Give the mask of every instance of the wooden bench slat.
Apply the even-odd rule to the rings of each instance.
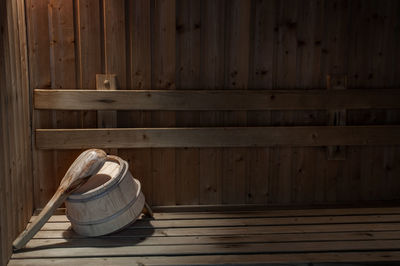
[[[119,238],[100,237],[96,238],[66,239],[61,238],[57,239],[32,239],[25,248],[27,249],[43,249],[55,247],[59,248],[76,247],[105,247],[131,245],[153,246],[156,245],[176,245],[195,244],[250,243],[268,243],[291,242],[329,241],[370,240],[380,240],[389,239],[393,240],[400,239],[400,231],[383,231],[381,232],[341,232],[302,234],[303,233],[274,234],[250,235],[243,235],[203,236],[177,236],[173,237],[157,236],[153,236],[145,238],[141,237]]]
[[[373,240],[369,241],[342,241],[339,246],[337,242],[328,241],[308,242],[265,243],[218,244],[198,245],[175,245],[153,246],[150,248],[147,246],[124,246],[103,248],[99,247],[87,247],[73,248],[73,253],[70,248],[55,248],[31,250],[13,254],[12,258],[37,258],[84,257],[111,256],[158,256],[169,255],[167,256],[198,255],[227,254],[241,254],[274,253],[307,252],[321,252],[334,251],[339,252],[368,250],[369,251],[400,250],[400,240]]]
[[[196,212],[168,212],[166,213],[158,212],[153,213],[156,220],[178,220],[182,219],[186,220],[195,219],[219,219],[264,217],[306,217],[311,216],[315,217],[332,216],[342,216],[379,215],[393,215],[400,214],[400,207],[383,207],[381,208],[335,208],[313,209],[302,209],[304,210],[292,209],[284,210],[278,209],[274,209],[262,211],[238,211],[234,212],[230,211]],[[61,208],[56,211],[58,214],[51,216],[48,222],[67,222],[68,220],[65,215],[65,209]],[[37,212],[31,218],[31,220],[35,218],[39,212]],[[148,219],[144,215],[141,219]]]
[[[329,224],[341,224],[364,223],[377,223],[400,222],[400,215],[365,215],[363,216],[337,216],[315,217],[293,217],[271,218],[260,217],[256,218],[242,218],[220,219],[206,219],[196,220],[192,219],[186,220],[182,219],[178,220],[152,220],[146,219],[137,221],[130,227],[135,229],[144,228],[152,228],[156,229],[165,228],[181,228],[204,227],[226,227],[249,226],[285,225]],[[44,224],[43,230],[67,230],[71,225],[65,216],[65,222],[51,223]]]
[[[179,213],[158,214],[162,219],[151,220],[146,218],[139,220],[144,228],[139,228],[134,225],[117,233],[96,238],[89,238],[78,235],[69,228],[70,224],[64,215],[57,215],[30,241],[25,249],[13,255],[10,265],[57,265],[57,263],[80,263],[101,265],[101,259],[109,264],[124,265],[124,258],[129,259],[129,263],[164,264],[176,264],[202,263],[206,264],[229,263],[248,264],[267,261],[276,263],[317,262],[347,262],[400,261],[400,226],[398,208],[393,208],[337,209],[322,209],[300,210],[277,210],[271,212],[269,217],[261,217],[256,215],[268,215],[268,211],[228,213],[229,219],[221,212],[210,213],[214,218],[207,219],[207,213]],[[169,225],[175,228],[162,228]],[[155,225],[161,228],[150,228]],[[290,214],[299,215],[304,216],[290,216]],[[225,258],[217,261],[216,258]]]
[[[314,253],[310,252],[304,253],[280,254],[260,254],[234,255],[177,256],[147,257],[116,257],[82,258],[69,258],[47,259],[40,258],[36,259],[11,259],[9,266],[56,265],[79,265],[92,266],[125,265],[133,265],[137,264],[142,265],[187,265],[195,263],[200,264],[209,264],[213,265],[222,264],[243,264],[248,265],[260,263],[264,265],[279,263],[301,263],[336,262],[387,262],[400,261],[400,251],[369,251],[367,252],[348,252],[344,253],[330,252],[326,252]],[[320,266],[327,266],[325,264]]]
[[[133,227],[127,228],[126,230],[106,236],[112,238],[120,238],[136,236],[142,236],[146,237],[151,236],[177,236],[226,235],[251,235],[264,234],[287,233],[306,233],[329,232],[356,232],[369,231],[373,232],[378,231],[396,231],[400,230],[400,224],[386,223],[372,224],[337,224],[315,225],[293,225],[281,226],[277,225],[265,226],[261,226],[225,227],[216,227],[194,228],[175,228],[159,229],[149,228],[137,229]],[[84,238],[73,231],[60,228],[54,228],[50,230],[44,230],[46,229],[50,229],[47,224],[46,227],[37,233],[34,238]]]

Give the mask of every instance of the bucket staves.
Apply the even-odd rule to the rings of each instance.
[[[102,168],[88,180],[88,182],[68,197],[66,201],[67,217],[71,222],[73,230],[82,235],[89,236],[98,236],[108,234],[120,230],[134,222],[138,218],[142,211],[145,204],[145,198],[141,190],[140,182],[132,177],[127,162],[116,156],[109,155]]]

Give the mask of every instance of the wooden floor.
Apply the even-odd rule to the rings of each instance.
[[[376,262],[370,265],[400,265],[400,208],[388,208],[279,210],[251,212],[205,212],[155,213],[155,219],[143,217],[130,227],[118,233],[98,238],[85,238],[74,233],[70,228],[70,224],[65,215],[54,215],[36,236],[29,242],[24,250],[13,254],[9,265],[130,265],[197,264],[268,264],[303,265],[303,263],[312,263],[317,266],[329,262],[346,262],[348,266],[357,263],[365,264],[371,262]]]

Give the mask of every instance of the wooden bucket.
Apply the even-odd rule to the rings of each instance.
[[[67,216],[71,222],[73,230],[82,235],[89,236],[98,236],[108,234],[119,230],[134,222],[142,212],[145,201],[144,195],[141,191],[141,186],[139,181],[133,178],[128,168],[128,163],[117,156],[107,156],[106,162],[96,175],[94,175],[81,187],[67,198],[66,202]]]

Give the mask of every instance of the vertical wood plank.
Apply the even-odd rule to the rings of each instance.
[[[77,61],[77,80],[78,88],[87,89],[96,89],[96,74],[102,73],[101,35],[100,4],[98,1],[88,0],[78,0],[75,6],[76,18],[76,25],[75,29],[76,33]],[[96,111],[81,111],[81,126],[85,128],[94,128],[97,126],[96,119]]]
[[[99,111],[101,110],[97,111],[97,127],[100,128],[116,128],[117,126],[117,112],[115,111]],[[117,88],[117,76],[114,74],[97,74],[96,77],[96,89],[99,90],[116,90]],[[106,149],[105,151],[109,154],[118,154],[117,149],[110,148],[112,149]]]
[[[5,265],[7,258],[8,260],[8,255],[6,251],[6,245],[5,241],[7,238],[5,234],[6,229],[6,225],[5,220],[6,215],[5,211],[6,209],[5,202],[6,204],[5,193],[6,193],[5,188],[5,177],[6,179],[5,171],[4,156],[4,152],[0,152],[0,176],[1,174],[0,181],[0,263]],[[0,129],[0,144],[3,148],[5,146],[3,141],[4,135],[4,129],[3,126],[1,131]],[[2,70],[2,62],[0,62],[0,75],[3,75],[4,73]],[[2,103],[2,97],[3,99],[2,91],[2,87],[0,90],[0,103]],[[3,112],[1,107],[0,109],[0,119],[4,120],[3,119]],[[2,51],[2,46],[0,43],[0,48]]]
[[[129,17],[127,18],[129,31],[128,50],[130,55],[128,64],[129,64],[127,79],[130,85],[129,88],[138,90],[143,89],[151,89],[151,5],[150,1],[144,0],[136,0],[134,1],[129,1],[127,6]],[[146,200],[149,204],[153,204],[151,152],[150,149],[123,149],[119,151],[121,157],[127,160],[130,165],[130,169],[134,177],[140,180]],[[121,118],[120,127],[151,127],[151,112],[145,111],[138,111],[136,112],[128,112],[119,114]]]
[[[29,179],[33,176],[29,169],[31,159],[29,145],[29,123],[26,118],[29,114],[28,106],[24,106],[29,92],[27,88],[26,42],[25,25],[21,16],[25,16],[24,11],[21,7],[22,3],[18,3],[15,1],[1,1],[0,6],[0,28],[1,26],[0,55],[0,144],[2,148],[0,152],[0,199],[1,201],[0,206],[1,210],[0,219],[0,263],[5,265],[10,257],[12,250],[12,242],[17,235],[25,226],[31,210],[30,198],[28,197],[33,193],[28,191],[32,189],[32,183]]]
[[[51,87],[55,89],[62,88],[72,88],[77,86],[76,73],[74,15],[73,0],[63,1],[50,0],[48,8],[50,44],[50,61]],[[52,177],[52,181],[48,179],[46,183],[50,183],[49,190],[44,197],[44,202],[47,202],[54,193],[58,186],[62,178],[72,162],[80,152],[72,149],[71,151],[55,151],[55,159],[56,175]],[[76,128],[80,127],[80,111],[74,111],[70,112],[64,111],[56,111],[53,117],[53,127],[58,128]],[[50,167],[47,164],[46,168]]]
[[[188,1],[185,0],[181,1],[177,1],[176,14],[176,84],[177,89],[197,89],[200,82],[200,48],[201,27],[200,16],[201,4],[199,0],[192,0]],[[176,149],[176,204],[199,204],[199,149],[195,148]],[[176,127],[182,126],[186,127],[197,126],[199,119],[199,112],[176,112]]]
[[[52,0],[49,4],[49,10],[50,44],[51,68],[52,88],[73,88],[76,84],[75,59],[75,40],[73,14],[73,1],[70,0],[66,1],[60,1]],[[70,114],[64,113],[67,118],[66,120],[56,122],[63,123],[70,121],[72,127],[77,119],[75,119],[76,113],[73,117]],[[64,118],[62,113],[60,113],[60,118]]]
[[[368,43],[368,59],[367,78],[365,87],[373,87],[380,86],[377,84],[383,81],[381,68],[382,64],[382,60],[380,55],[382,44],[385,38],[385,29],[391,27],[387,24],[390,20],[390,15],[385,12],[385,8],[393,6],[391,0],[384,4],[375,1],[371,1],[368,4],[367,22],[369,22],[369,36],[374,36]],[[382,193],[385,186],[383,181],[385,175],[383,159],[385,147],[371,147],[368,151],[369,155],[365,165],[371,169],[370,173],[370,177],[365,183],[366,190],[365,195],[368,195],[368,198],[373,198],[377,200],[382,200],[386,199],[386,193]],[[382,121],[385,121],[388,113],[392,113],[391,110],[371,110],[371,118],[374,120],[370,123],[378,124],[382,124]]]
[[[305,34],[309,36],[307,40],[307,45],[305,49],[311,58],[306,61],[303,61],[302,69],[308,69],[306,76],[303,84],[310,83],[303,87],[310,88],[316,88],[322,86],[325,81],[321,73],[321,61],[322,55],[321,42],[323,39],[323,34],[324,30],[323,19],[326,15],[324,11],[324,2],[316,0],[310,3],[311,14],[309,19],[305,18],[308,13],[303,11],[302,21],[307,25],[310,20],[313,25]],[[316,147],[311,149],[312,151],[312,155],[309,161],[308,167],[313,175],[311,184],[313,190],[311,194],[313,195],[313,204],[325,203],[325,195],[324,190],[325,186],[326,166],[326,160],[324,150]],[[326,120],[326,113],[322,110],[318,111],[306,112],[312,122],[309,124],[318,125],[324,125]],[[308,62],[312,67],[308,68]]]
[[[249,76],[249,56],[250,34],[250,25],[251,3],[248,1],[232,1],[226,8],[226,23],[225,64],[225,87],[229,89],[247,89]],[[222,160],[223,158],[223,173],[222,177],[223,189],[223,203],[236,204],[246,203],[246,180],[248,156],[248,149],[244,148],[227,148],[223,150]],[[224,126],[242,126],[246,125],[246,112],[234,111],[224,112]]]
[[[275,67],[273,80],[274,88],[296,88],[296,82],[297,32],[298,22],[297,24],[298,1],[292,1],[291,8],[287,8],[284,2],[277,1],[276,35],[274,52],[276,53],[274,66]],[[273,165],[277,169],[273,169],[271,175],[271,186],[269,186],[270,194],[275,195],[276,201],[282,204],[289,204],[292,200],[293,179],[292,176],[292,160],[293,149],[289,147],[271,148]],[[273,125],[288,125],[293,124],[293,112],[287,112],[275,111],[271,113],[271,121]]]
[[[321,67],[323,75],[343,76],[347,75],[348,69],[347,59],[349,55],[348,44],[348,35],[350,20],[350,7],[348,1],[332,1],[324,3],[324,23],[324,36],[322,44],[323,48]],[[324,190],[325,192],[325,200],[329,202],[344,201],[348,199],[351,183],[343,171],[347,163],[342,161],[334,162],[330,160],[324,160],[326,165],[325,184]],[[333,123],[332,119],[334,118],[334,112],[328,111],[328,123]],[[341,111],[342,118],[346,119],[347,114]],[[334,158],[329,154],[333,151],[327,151],[328,158]],[[348,150],[344,153],[339,153],[343,159]],[[355,159],[354,155],[348,159],[346,154],[346,160]],[[336,149],[333,147],[327,149],[334,150]],[[353,148],[348,146],[347,150]],[[339,148],[339,152],[344,150]]]
[[[252,4],[252,17],[254,17],[251,22],[252,34],[251,38],[249,76],[249,89],[271,89],[273,85],[274,49],[276,1],[254,1]],[[249,164],[247,177],[246,203],[266,204],[268,195],[268,182],[270,166],[270,148],[252,148],[249,152]],[[247,111],[247,126],[268,126],[271,122],[271,111]]]
[[[131,53],[130,51],[131,59],[130,63],[131,65],[131,86],[135,89],[151,89],[151,15],[151,5],[149,1],[141,0],[135,0],[130,6],[130,15],[129,19],[130,27],[130,43]]]
[[[158,0],[154,2],[152,17],[154,19],[153,23],[152,54],[152,87],[155,89],[175,89],[175,39],[176,25],[175,21],[176,5],[175,1]],[[154,205],[172,205],[176,203],[175,194],[175,178],[176,174],[175,159],[175,149],[153,149],[152,154],[153,182]],[[152,125],[157,127],[170,127],[175,125],[175,113],[170,111],[166,112],[153,112],[152,117]]]
[[[117,116],[116,111],[97,111],[97,116],[98,128],[116,128],[117,126]],[[96,89],[99,90],[116,90],[117,88],[117,75],[113,74],[97,74],[96,77]]]
[[[383,4],[375,1],[371,3],[371,10],[374,10],[370,13],[371,27],[371,36],[374,36],[371,41],[370,62],[370,70],[368,78],[371,87],[393,87],[399,84],[397,74],[391,75],[393,73],[399,73],[400,68],[397,63],[400,58],[400,53],[397,48],[400,42],[399,38],[391,39],[394,36],[398,36],[400,23],[397,15],[400,9],[399,1],[388,1]],[[385,200],[391,197],[395,191],[394,189],[399,187],[394,180],[387,159],[390,161],[399,156],[400,152],[399,147],[377,147],[372,150],[373,158],[371,162],[373,166],[372,170],[374,178],[373,187],[377,190],[376,195],[378,199]],[[400,120],[400,110],[380,110],[374,114],[378,123],[391,124],[399,124]],[[387,51],[392,51],[389,56],[390,60],[383,54],[387,55]],[[377,152],[381,157],[375,157]]]
[[[21,71],[21,100],[22,118],[20,122],[22,125],[22,134],[23,140],[22,144],[23,148],[22,161],[24,162],[23,167],[23,181],[25,185],[24,191],[25,197],[24,201],[25,213],[24,211],[23,229],[33,212],[33,196],[32,161],[31,131],[31,125],[30,121],[31,117],[30,102],[29,98],[30,94],[29,89],[28,57],[27,50],[27,34],[26,23],[25,2],[17,2],[18,16],[18,24],[20,45]]]
[[[325,25],[324,51],[323,62],[324,73],[327,77],[327,89],[342,89],[347,87],[347,66],[346,62],[347,58],[347,45],[345,36],[347,35],[348,15],[348,3],[344,1],[325,2],[326,23],[322,23]],[[328,124],[331,125],[336,124],[345,125],[346,117],[347,115],[345,110],[328,110]],[[328,160],[344,160],[346,152],[344,147],[336,146],[334,147],[327,147],[327,156]]]
[[[106,74],[115,75],[116,79],[111,78],[109,89],[127,89],[126,72],[126,44],[125,21],[125,1],[121,0],[114,1],[108,0],[104,0],[103,5],[104,38],[104,68]],[[118,124],[118,112],[114,111],[103,112],[98,111],[97,121],[98,127],[116,127]],[[116,155],[118,154],[118,149],[111,149],[106,152]],[[96,78],[96,82],[100,81],[98,75]],[[95,84],[99,89],[99,83]]]
[[[5,264],[9,257],[11,252],[9,246],[10,243],[9,234],[12,224],[9,223],[10,217],[13,213],[10,209],[12,202],[10,199],[10,171],[9,158],[7,155],[9,151],[8,135],[8,131],[6,111],[6,100],[5,89],[2,85],[0,92],[1,127],[1,143],[3,148],[0,165],[1,163],[0,192],[0,197],[1,201],[0,205],[1,209],[0,224],[1,229],[0,232],[1,233],[0,244],[2,252],[1,262]],[[4,60],[0,60],[0,68],[1,80],[2,84],[6,84],[5,79],[5,71]],[[1,52],[3,52],[3,41],[0,45]]]
[[[18,229],[17,211],[15,207],[17,203],[18,184],[19,178],[17,174],[17,154],[18,152],[16,135],[18,134],[16,126],[16,115],[15,111],[16,97],[15,93],[17,84],[16,77],[14,46],[14,37],[12,5],[12,1],[7,1],[7,24],[4,30],[7,31],[4,47],[5,47],[6,85],[6,109],[8,113],[7,122],[6,126],[9,131],[8,140],[10,146],[9,147],[8,155],[10,159],[9,164],[9,171],[8,175],[10,179],[9,186],[9,194],[7,198],[9,202],[8,211],[8,243],[7,247],[9,247],[12,240],[17,233]]]
[[[348,67],[349,71],[348,82],[349,87],[359,87],[366,88],[370,86],[368,78],[370,71],[371,64],[370,55],[373,45],[370,41],[370,35],[372,30],[370,16],[371,15],[369,7],[372,1],[350,1],[350,12],[358,12],[358,16],[352,16],[351,19],[349,46],[349,50]],[[355,167],[358,167],[357,175],[349,178],[354,178],[359,185],[357,194],[360,197],[356,200],[361,200],[371,198],[369,192],[372,184],[375,184],[371,171],[366,171],[366,169],[370,169],[370,165],[372,162],[372,156],[370,147],[356,148],[358,147],[350,147],[350,149],[356,149],[356,151],[361,153],[358,158],[358,162],[354,162]],[[361,124],[369,124],[373,123],[375,112],[372,110],[364,110],[360,111],[356,110],[348,111],[348,119],[351,121],[356,121]]]
[[[28,41],[29,69],[30,87],[31,91],[35,88],[50,88],[51,84],[50,77],[50,47],[49,32],[48,9],[48,1],[38,1],[26,0]],[[34,208],[38,208],[42,206],[46,203],[46,198],[44,195],[49,193],[52,187],[52,183],[56,174],[53,167],[46,167],[46,165],[55,165],[54,158],[54,151],[37,150],[33,144],[33,172]],[[52,111],[43,111],[33,110],[32,121],[33,128],[52,128]]]
[[[206,0],[201,2],[201,8],[202,12],[201,17],[201,81],[202,87],[206,89],[219,89],[224,87],[224,64],[225,60],[224,51],[225,19],[225,0],[218,1]],[[200,149],[199,159],[200,163],[200,204],[220,204],[222,201],[222,149],[210,148]],[[200,126],[217,126],[221,124],[222,120],[221,112],[216,112],[208,111],[200,113]]]
[[[271,168],[269,172],[269,182],[268,186],[269,192],[268,203],[272,204],[281,205],[289,205],[292,201],[292,196],[291,192],[292,188],[292,168],[290,167],[292,164],[292,149],[288,147],[284,147],[280,148],[271,148],[271,152],[270,161]]]
[[[0,115],[1,137],[0,141],[2,149],[0,159],[0,206],[1,210],[0,221],[0,246],[1,252],[0,263],[5,265],[7,262],[11,252],[9,248],[10,241],[9,240],[9,230],[10,226],[9,221],[10,214],[9,205],[10,200],[9,199],[10,192],[9,181],[9,158],[8,154],[9,150],[8,135],[9,133],[7,123],[7,116],[6,101],[7,97],[6,92],[6,66],[5,57],[7,42],[6,43],[7,35],[7,29],[0,32],[1,39],[0,40]],[[0,17],[4,18],[7,16],[6,1],[0,1]],[[7,27],[6,19],[2,19],[0,22],[0,27],[6,29]]]
[[[22,2],[14,2],[15,14],[15,21],[16,27],[15,38],[18,39],[18,46],[16,46],[17,54],[20,59],[19,62],[19,71],[20,87],[17,88],[19,101],[18,107],[20,115],[19,116],[19,120],[20,140],[19,138],[21,155],[20,153],[19,160],[20,158],[19,166],[21,169],[21,180],[20,195],[19,200],[22,201],[20,210],[21,214],[19,232],[23,230],[32,213],[31,201],[32,191],[31,185],[32,185],[31,159],[30,134],[30,124],[29,99],[28,101],[29,94],[27,64],[27,51],[26,34],[25,11],[24,6]]]
[[[241,1],[237,1],[227,6],[226,17],[226,50],[225,83],[227,88],[238,89],[247,89],[248,85],[249,73],[250,27],[251,6],[249,2]],[[249,175],[250,171],[248,171],[249,149],[233,148],[231,149],[224,149],[223,154],[223,200],[227,203],[244,203],[252,198],[251,193],[246,193],[246,187],[249,187]],[[224,124],[229,126],[238,125],[238,126],[247,124],[247,112],[224,112]]]
[[[104,36],[104,51],[105,73],[108,74],[116,74],[116,88],[123,89],[127,89],[126,72],[126,44],[125,21],[125,1],[121,0],[114,1],[108,0],[104,0],[103,5]],[[114,127],[118,125],[118,113],[114,111],[114,113],[107,113],[107,121],[112,123],[103,126]],[[107,151],[116,155],[118,154],[118,149],[112,149]],[[102,122],[98,111],[98,125]],[[100,113],[100,116],[106,115],[106,113]]]
[[[310,205],[314,203],[315,183],[315,179],[319,178],[315,171],[316,168],[312,166],[315,164],[315,149],[308,147],[304,147],[300,149],[293,149],[292,160],[292,177],[293,179],[292,196],[293,203]]]
[[[5,220],[6,214],[5,212],[6,208],[5,204],[6,202],[5,193],[6,195],[5,186],[5,180],[6,176],[4,159],[5,155],[4,151],[0,153],[0,263],[5,264],[8,257],[7,251],[5,253],[7,243],[4,242],[7,238],[5,234],[6,229],[6,225]],[[4,140],[4,127],[0,121],[1,128],[0,133],[0,143],[1,147],[5,147]],[[2,63],[0,59],[0,76],[4,76],[3,65],[3,61]],[[4,87],[0,87],[0,104],[2,105],[3,94],[2,92]],[[0,107],[0,118],[3,122],[3,111]],[[2,57],[2,44],[0,41],[0,54]],[[0,82],[3,83],[3,82],[0,78]],[[1,12],[0,15],[4,15]],[[2,8],[1,4],[0,8]]]
[[[339,109],[337,110],[328,110],[328,125],[338,126],[342,126],[346,125],[346,109]],[[346,89],[347,85],[347,75],[327,75],[327,90]],[[346,148],[343,146],[328,146],[327,149],[327,156],[328,160],[345,160],[346,156]]]
[[[104,0],[103,5],[104,36],[104,50],[105,74],[116,74],[116,82],[115,87],[121,89],[126,89],[127,85],[126,78],[126,44],[125,21],[125,1],[121,0],[114,1],[108,0]],[[112,123],[109,125],[103,125],[109,127],[118,125],[118,113],[108,113],[107,121]],[[116,155],[119,152],[115,149],[109,150]],[[99,111],[98,114],[98,126],[101,121],[99,121]],[[101,113],[100,116],[104,114],[105,113]]]
[[[360,39],[365,33],[365,25],[362,24],[364,14],[364,9],[360,6],[363,2],[359,1],[350,1],[350,13],[354,12],[358,12],[358,16],[354,16],[350,17],[349,37],[349,43],[348,50],[349,48],[348,71],[348,85],[350,88],[355,87],[359,87],[359,79],[361,79],[358,67],[365,63],[360,54],[361,51],[357,45],[364,41]],[[364,177],[361,174],[361,154],[364,150],[360,147],[349,147],[348,152],[354,155],[352,162],[347,165],[345,174],[349,179],[350,187],[355,188],[357,184],[360,188],[356,189],[353,193],[348,196],[349,200],[354,201],[360,200],[362,196],[361,182]],[[348,118],[351,122],[355,113],[349,110],[348,114]]]
[[[381,75],[377,82],[382,83],[387,87],[397,86],[400,82],[398,78],[400,67],[398,63],[400,59],[400,52],[397,48],[400,44],[400,38],[396,38],[392,40],[393,36],[398,36],[400,29],[400,21],[398,15],[397,15],[400,9],[400,3],[397,1],[390,1],[384,8],[383,14],[379,17],[381,21],[385,17],[383,25],[383,38],[381,38],[381,44],[380,48],[375,55],[378,57],[377,61],[382,60],[385,62],[380,63],[381,69]],[[400,183],[396,177],[400,167],[398,163],[400,156],[400,147],[385,147],[384,150],[384,165],[383,165],[385,173],[384,185],[382,189],[387,198],[393,198],[393,196],[397,194],[400,189]],[[400,112],[397,110],[386,110],[385,124],[400,124]],[[392,53],[389,51],[396,51]]]
[[[290,44],[295,52],[296,61],[295,72],[295,82],[297,88],[313,88],[313,71],[316,69],[313,67],[314,47],[314,34],[315,29],[320,22],[317,19],[317,15],[322,12],[314,5],[317,1],[309,1],[305,3],[298,2],[296,9],[293,14],[295,17],[294,21],[295,27],[291,33],[296,35],[296,39],[290,39],[295,42]],[[307,204],[311,204],[314,198],[315,182],[317,178],[313,176],[315,171],[314,163],[315,157],[315,148],[303,147],[294,147],[292,150],[292,177],[293,181],[292,194],[293,203]],[[303,111],[295,111],[288,114],[295,126],[303,122],[302,118]],[[290,78],[291,72],[288,72]]]
[[[104,0],[103,12],[104,20],[104,46],[105,68],[105,74],[117,74],[117,87],[120,89],[126,89],[127,85],[126,80],[126,54],[125,19],[125,2],[121,0]]]
[[[14,224],[15,230],[14,234],[18,234],[21,229],[22,231],[23,223],[24,195],[20,189],[24,190],[25,185],[22,179],[23,178],[22,173],[22,130],[21,119],[22,121],[21,112],[21,97],[22,99],[21,90],[21,64],[20,60],[16,60],[16,58],[20,58],[20,53],[19,46],[20,44],[18,36],[18,15],[15,1],[10,1],[9,31],[10,41],[9,45],[10,49],[10,53],[11,83],[12,114],[12,122],[14,129],[14,134],[12,137],[14,140],[15,162],[13,166],[15,173],[13,182],[15,187],[13,195],[14,199],[13,205],[15,222]]]
[[[276,65],[276,87],[287,88],[296,88],[296,75],[297,41],[296,32],[298,27],[297,18],[297,13],[299,2],[297,1],[293,1],[288,9],[284,2],[278,2],[277,12],[278,16],[277,22],[278,22],[277,28],[278,34],[276,41],[277,44],[276,49],[277,54]]]

